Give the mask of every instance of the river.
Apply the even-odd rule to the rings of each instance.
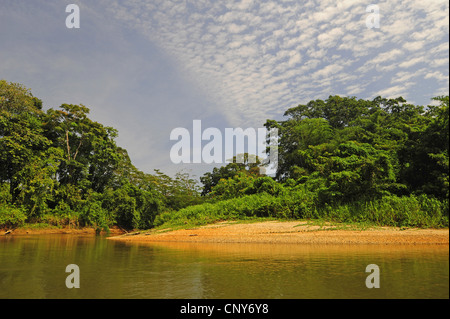
[[[52,235],[1,236],[0,241],[0,299],[37,298],[106,299],[110,298],[211,299],[231,298],[236,299],[251,299],[360,298],[386,298],[390,299],[411,298],[449,299],[449,247],[445,245],[340,245],[258,244],[145,243],[127,243],[109,240],[103,236]],[[80,288],[70,288],[66,287],[66,278],[77,273],[65,272],[68,264],[78,265]],[[367,288],[366,283],[367,277],[378,275],[379,288]],[[371,264],[378,266],[378,272],[366,272],[366,267]]]

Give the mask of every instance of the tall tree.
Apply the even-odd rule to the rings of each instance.
[[[440,198],[448,198],[449,194],[449,119],[449,96],[440,96],[433,99],[439,102],[439,105],[429,106],[426,112],[424,111],[414,126],[410,126],[407,131],[408,139],[399,151],[399,156],[401,164],[400,178],[406,183],[411,190],[436,196]]]
[[[276,178],[281,181],[291,178],[304,181],[310,177],[326,176],[328,185],[343,194],[373,194],[388,191],[398,194],[423,193],[443,197],[448,193],[448,136],[448,96],[435,98],[441,105],[426,108],[408,103],[401,97],[393,99],[378,97],[372,100],[360,100],[330,96],[326,101],[316,100],[290,109],[285,112],[288,120],[280,121],[268,120],[265,125],[269,129],[275,126],[279,131],[279,163]],[[345,186],[344,181],[354,181]],[[353,187],[351,193],[348,187]]]
[[[58,178],[60,183],[64,185],[69,184],[78,186],[82,189],[90,188],[97,192],[102,192],[106,186],[110,183],[121,157],[120,153],[114,139],[117,135],[117,131],[110,127],[106,127],[99,123],[88,118],[89,109],[83,105],[63,104],[60,110],[49,109],[47,112],[46,130],[45,134],[53,141],[53,145],[64,150],[64,157],[58,172]]]
[[[42,122],[44,113],[42,111],[42,102],[33,96],[29,90],[19,84],[6,82],[3,79],[0,83],[0,182],[8,182],[12,203],[29,204],[36,208],[38,198],[42,199],[45,193],[53,189],[54,183],[51,177],[58,167],[60,154],[57,149],[51,147],[51,142],[43,134]]]
[[[240,173],[244,173],[250,175],[261,176],[260,171],[261,161],[258,156],[252,154],[244,153],[233,157],[233,159],[230,159],[230,163],[225,166],[217,167],[213,168],[212,172],[208,172],[203,175],[200,179],[203,185],[202,195],[204,196],[210,193],[213,187],[217,185],[221,179],[225,179],[232,178]]]

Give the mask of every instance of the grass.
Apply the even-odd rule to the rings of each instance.
[[[274,196],[266,193],[260,193],[214,202],[191,206],[172,212],[165,212],[157,215],[154,221],[154,231],[172,230],[192,228],[224,221],[231,223],[249,223],[278,220],[283,221],[306,221],[311,225],[319,226],[324,229],[330,229],[324,225],[334,225],[333,229],[342,229],[363,230],[376,227],[387,226],[400,227],[400,229],[411,228],[448,228],[448,201],[444,202],[424,196],[406,196],[400,197],[392,195],[369,201],[359,201],[331,205],[318,203],[317,199],[309,193],[291,191]],[[2,215],[4,224],[12,228],[19,226],[31,227],[35,229],[67,226],[76,228],[80,226],[78,215],[45,215],[31,224],[24,224],[25,215],[19,210],[10,209],[6,207]]]
[[[340,227],[362,230],[382,226],[390,226],[404,228],[412,227],[417,228],[448,228],[448,203],[431,198],[411,196],[399,197],[391,195],[376,200],[355,202],[331,205],[319,205],[308,194],[288,193],[281,196],[274,196],[263,193],[225,200],[187,207],[175,212],[167,212],[160,215],[155,219],[155,226],[159,227],[177,229],[183,228],[196,227],[221,221],[228,221],[253,222],[257,220],[306,220],[317,225],[328,223],[334,223]]]

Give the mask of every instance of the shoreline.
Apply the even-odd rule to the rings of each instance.
[[[11,230],[1,230],[1,236],[11,236],[34,235],[62,234],[73,235],[96,235],[95,228],[93,227],[84,227],[80,228],[72,227],[60,227],[62,228],[54,227],[45,227],[41,228],[25,227],[21,227]],[[126,233],[117,227],[111,227],[110,230],[110,236],[118,236]],[[101,231],[100,235],[104,235],[108,234],[104,231]]]
[[[449,229],[427,229],[411,228],[403,229],[396,227],[378,227],[356,230],[346,225],[327,224],[323,226],[312,225],[305,221],[263,221],[265,222],[245,223],[222,222],[193,228],[173,230],[169,229],[162,229],[131,233],[107,238],[125,242],[179,242],[202,243],[254,243],[287,244],[400,244],[409,245],[426,244],[449,245]]]
[[[147,242],[190,243],[246,243],[259,244],[263,243],[270,244],[387,244],[416,245],[420,244],[443,245],[449,245],[449,229],[411,228],[404,229],[397,227],[370,227],[366,229],[358,229],[351,225],[326,223],[322,225],[312,224],[306,221],[261,221],[246,223],[230,221],[224,221],[208,225],[174,230],[170,228],[131,232],[127,233],[117,227],[112,227],[109,234],[103,231],[99,235],[107,235],[107,239],[128,242],[143,243]],[[67,227],[58,228],[54,227],[35,228],[31,227],[24,227],[13,230],[7,234],[3,229],[2,236],[16,236],[31,235],[35,236],[56,234],[79,235],[96,235],[94,227],[85,227],[81,228]]]

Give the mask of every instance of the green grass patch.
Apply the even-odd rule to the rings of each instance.
[[[448,227],[448,202],[441,202],[435,199],[424,196],[416,196],[400,197],[391,195],[379,199],[330,205],[326,204],[318,204],[310,194],[298,192],[287,192],[277,196],[261,193],[205,204],[190,206],[175,212],[167,212],[157,216],[154,223],[158,227],[169,227],[173,229],[195,227],[223,221],[237,221],[242,222],[260,220],[308,220],[312,223],[334,223],[359,230],[381,226],[432,228],[441,228]]]

